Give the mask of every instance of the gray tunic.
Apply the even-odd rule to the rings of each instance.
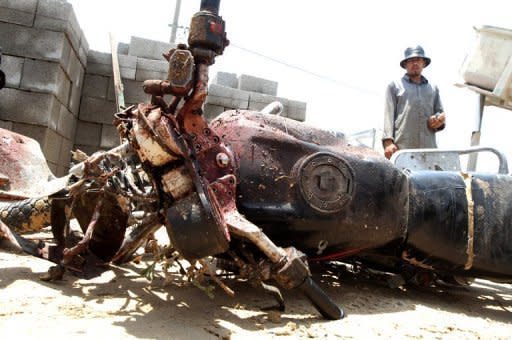
[[[436,130],[430,129],[427,122],[429,117],[434,114],[444,112],[439,93],[438,87],[429,83],[425,77],[421,76],[421,80],[420,84],[413,83],[408,76],[404,75],[400,80],[390,83],[387,88],[386,93],[385,113],[383,139],[392,139],[399,149],[424,148],[437,148],[435,133],[443,129],[445,125]]]

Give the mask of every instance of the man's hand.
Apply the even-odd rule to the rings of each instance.
[[[428,122],[428,127],[431,129],[436,130],[439,128],[444,124],[445,124],[446,116],[444,112],[442,113],[433,115],[429,117]]]
[[[385,140],[383,144],[384,144],[384,153],[386,158],[389,159],[390,159],[393,154],[397,151],[398,151],[398,148],[391,139],[387,139],[389,140]]]

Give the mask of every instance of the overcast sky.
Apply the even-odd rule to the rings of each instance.
[[[476,94],[466,89],[455,88],[454,83],[461,81],[459,71],[464,59],[477,39],[473,26],[489,25],[512,29],[512,0],[391,1],[363,0],[351,1],[329,0],[302,1],[296,0],[221,0],[221,14],[226,22],[228,37],[232,43],[213,67],[211,77],[215,71],[251,74],[279,82],[278,96],[308,102],[307,123],[350,133],[372,128],[381,129],[383,120],[383,96],[386,85],[403,74],[399,64],[406,46],[422,44],[433,63],[423,73],[432,82],[438,84],[447,115],[447,128],[438,135],[439,146],[446,148],[469,146],[476,101]],[[108,32],[114,32],[118,40],[128,42],[132,35],[168,42],[175,4],[175,0],[68,0],[74,7],[91,49],[109,51]],[[493,108],[486,108],[481,143],[500,148],[512,163],[512,142],[508,137],[512,121],[512,112]],[[188,27],[190,16],[199,9],[200,0],[182,0],[180,24]],[[246,48],[293,66],[289,67],[247,52],[238,47]],[[179,32],[177,40],[185,41],[185,32]],[[297,70],[298,67],[310,73]]]

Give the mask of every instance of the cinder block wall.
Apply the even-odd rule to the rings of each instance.
[[[0,126],[31,137],[39,142],[46,157],[50,168],[55,175],[63,175],[68,164],[70,152],[73,146],[87,54],[89,48],[71,5],[62,0],[0,0],[0,45],[3,50],[2,68],[6,74],[6,88],[0,91]]]
[[[84,80],[77,131],[75,141],[75,147],[80,149],[89,154],[100,149],[109,149],[119,144],[119,137],[115,128],[112,124],[116,107],[112,66],[112,54],[90,51],[87,57],[87,66]],[[170,44],[136,37],[132,37],[129,44],[119,44],[118,51],[118,59],[124,90],[124,97],[127,106],[149,101],[150,97],[143,92],[142,87],[143,81],[149,79],[166,79],[168,64],[162,57],[162,53],[166,52],[174,46]]]
[[[79,25],[71,5],[64,0],[0,0],[0,46],[3,50],[2,69],[6,74],[6,88],[0,91],[0,128],[6,128],[33,138],[39,142],[52,172],[57,176],[64,175],[69,167],[70,151],[74,148],[79,148],[89,154],[101,149],[109,149],[119,144],[119,137],[112,123],[116,111],[111,54],[94,51],[90,51],[84,34]],[[204,108],[206,118],[210,120],[226,110],[241,109],[259,110],[278,99],[284,106],[283,116],[304,122],[306,111],[306,103],[277,97],[277,82],[246,75],[219,72],[209,84],[209,94]],[[161,55],[172,48],[171,44],[136,37],[132,37],[129,44],[118,44],[120,70],[124,87],[124,96],[127,105],[148,101],[150,97],[142,92],[142,84],[145,79],[166,79],[168,65]]]
[[[306,103],[277,96],[278,82],[243,74],[239,76],[232,73],[218,72],[209,85],[209,92],[204,109],[205,116],[209,120],[211,120],[221,113],[227,110],[237,109],[260,110],[269,104],[275,101],[281,102],[284,108],[281,116],[287,117],[296,120],[301,121],[305,120],[307,107]]]

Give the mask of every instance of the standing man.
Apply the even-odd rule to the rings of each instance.
[[[440,99],[438,87],[430,83],[422,74],[423,69],[429,65],[431,60],[426,56],[422,46],[408,47],[404,52],[404,58],[399,65],[406,70],[406,74],[400,79],[389,84],[386,91],[386,95],[383,138],[382,137],[385,155],[388,160],[398,149],[429,148],[437,148],[435,132],[444,129],[446,116]]]

